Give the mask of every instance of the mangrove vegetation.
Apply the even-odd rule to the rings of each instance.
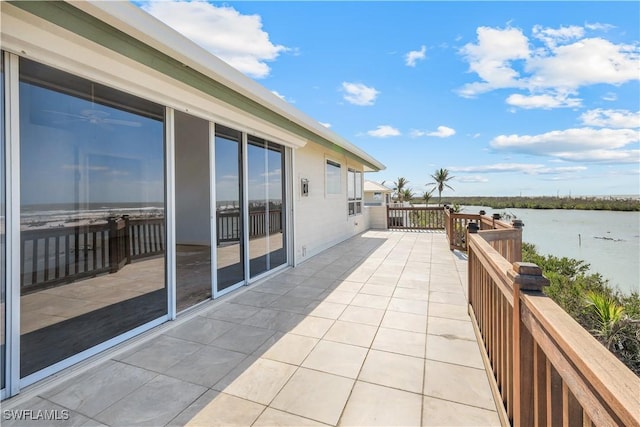
[[[534,263],[541,267],[545,276],[550,280],[550,285],[543,291],[550,297],[615,355],[638,376],[640,376],[640,293],[625,294],[611,287],[600,274],[590,272],[588,263],[570,258],[539,254],[534,245],[523,242],[523,261]]]
[[[442,197],[442,202],[451,205],[455,204],[477,206],[486,206],[495,209],[517,208],[538,209],[565,209],[588,210],[631,211],[640,211],[640,198],[596,197],[499,197],[472,196],[470,197]]]

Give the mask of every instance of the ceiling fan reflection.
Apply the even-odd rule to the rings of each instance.
[[[86,122],[98,125],[116,125],[132,127],[140,127],[141,123],[135,121],[121,120],[108,117],[111,115],[107,112],[94,109],[84,109],[79,112],[79,114],[68,113],[59,111],[45,110],[45,112],[54,114],[62,117],[62,120],[57,120],[56,123],[60,124],[64,124],[76,122]]]

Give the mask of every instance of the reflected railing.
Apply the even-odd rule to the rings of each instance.
[[[282,232],[282,213],[281,209],[269,210],[268,221],[268,231],[267,228],[267,217],[264,210],[249,212],[249,239],[261,237],[271,234]],[[239,210],[231,211],[216,211],[217,231],[217,242],[219,246],[221,243],[237,241],[241,239],[241,219]]]
[[[131,219],[128,215],[118,217],[109,217],[105,223],[79,226],[42,228],[21,231],[21,285],[24,294],[30,292],[108,273],[115,273],[131,262],[165,254],[165,229],[163,217]],[[249,238],[252,239],[282,232],[282,210],[269,210],[268,221],[264,211],[249,212]],[[223,212],[216,213],[218,228],[218,244],[237,241],[241,238],[240,212]]]
[[[164,226],[164,217],[154,218],[130,219],[128,215],[120,217],[109,217],[105,223],[80,226],[45,228],[21,231],[21,285],[24,294],[44,288],[71,282],[104,273],[114,273],[134,260],[162,255],[165,249]]]

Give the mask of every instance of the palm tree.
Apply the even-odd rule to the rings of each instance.
[[[408,201],[410,203],[415,196],[411,188],[407,188],[402,191],[402,199]]]
[[[402,177],[399,177],[397,181],[394,181],[394,191],[396,192],[396,196],[399,202],[402,202],[404,198],[404,190],[406,186],[409,182],[406,178]]]
[[[450,188],[448,189],[455,190],[451,186],[446,183],[455,177],[449,175],[449,171],[446,169],[441,168],[441,169],[435,171],[435,173],[431,177],[435,181],[427,184],[428,185],[435,185],[438,190],[439,195],[439,199],[438,204],[442,203],[441,202],[441,194],[445,187]]]
[[[422,198],[425,202],[425,203],[428,207],[429,202],[432,197],[433,193],[435,190],[435,188],[430,191],[424,191]]]

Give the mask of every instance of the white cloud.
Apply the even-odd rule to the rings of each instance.
[[[612,101],[616,101],[618,98],[616,93],[612,92],[609,92],[602,96],[602,100],[612,102]]]
[[[319,122],[321,125],[327,128],[331,128],[331,124],[329,123],[323,122]]]
[[[436,131],[431,131],[411,130],[411,136],[414,137],[430,136],[444,138],[452,136],[456,133],[455,129],[444,126],[438,126]]]
[[[584,36],[585,31],[583,27],[575,26],[561,27],[557,29],[551,28],[544,28],[539,25],[535,25],[532,30],[533,36],[542,41],[549,47],[554,47],[558,44],[563,44],[575,39],[578,39]]]
[[[640,110],[636,112],[632,112],[627,110],[597,109],[587,111],[580,116],[580,118],[584,125],[598,127],[627,128],[640,128]]]
[[[525,109],[542,109],[565,108],[573,108],[580,107],[582,100],[579,98],[572,98],[567,95],[557,94],[524,95],[520,94],[512,94],[506,99],[506,103],[510,105]]]
[[[631,129],[612,129],[608,128],[596,129],[586,127],[552,131],[537,135],[500,135],[491,141],[490,146],[497,150],[552,157],[569,161],[594,161],[620,163],[638,162],[638,150],[620,150],[628,145],[640,141],[640,133]]]
[[[588,150],[580,152],[573,152],[559,153],[559,156],[567,160],[573,161],[590,162],[617,163],[636,163],[640,162],[640,150],[610,150],[601,149],[597,150]]]
[[[454,166],[446,168],[452,172],[463,173],[492,173],[515,172],[525,172],[544,167],[540,164],[512,163],[496,163],[498,164],[461,167],[456,167]]]
[[[571,44],[556,47],[547,54],[537,55],[528,60],[526,68],[532,75],[530,81],[532,86],[540,88],[554,88],[575,89],[583,86],[597,84],[605,84],[618,85],[630,81],[639,79],[638,61],[640,60],[640,50],[639,46],[621,44],[617,45],[601,38],[581,39]]]
[[[358,83],[342,82],[342,90],[345,92],[344,99],[352,104],[362,106],[372,106],[380,92],[373,87],[369,87],[363,84]]]
[[[611,29],[616,28],[615,26],[610,24],[594,23],[586,23],[585,26],[586,29],[596,31],[608,31]]]
[[[463,167],[449,167],[448,169],[453,172],[460,173],[505,173],[512,172],[523,173],[529,175],[548,175],[574,173],[587,170],[587,167],[583,166],[552,167],[546,167],[541,164],[515,163],[496,163],[498,164]]]
[[[456,132],[455,130],[446,126],[438,126],[437,131],[428,133],[428,136],[433,136],[443,138],[453,136]]]
[[[286,97],[278,92],[274,90],[271,91],[271,92],[278,97],[284,101],[291,103],[295,103],[295,101],[291,99],[286,99]]]
[[[408,52],[405,56],[405,61],[406,65],[411,67],[415,67],[418,60],[424,60],[426,57],[426,46],[422,45],[420,50],[418,51],[412,51]]]
[[[379,125],[375,130],[371,130],[367,132],[368,135],[374,137],[383,138],[401,135],[401,132],[397,129],[391,126],[387,125]]]
[[[474,176],[464,176],[458,177],[457,176],[456,181],[464,183],[484,183],[489,182],[488,178],[476,175]]]
[[[477,32],[477,44],[468,43],[459,51],[468,62],[470,71],[474,72],[484,81],[471,83],[464,86],[459,92],[463,96],[470,97],[499,88],[510,88],[522,86],[519,82],[519,73],[511,67],[512,61],[528,59],[530,55],[527,37],[518,29],[513,28],[499,29],[487,27],[478,27]]]
[[[588,24],[584,26],[568,26],[557,28],[533,27],[531,40],[521,29],[478,27],[476,43],[467,43],[459,52],[469,64],[469,71],[476,74],[479,79],[464,85],[456,91],[462,97],[474,97],[483,93],[499,89],[521,89],[525,94],[513,94],[506,99],[508,104],[522,108],[559,108],[580,106],[580,99],[576,96],[581,87],[598,84],[620,85],[630,81],[639,80],[640,43],[626,44],[617,44],[601,37],[586,37],[588,31],[606,30],[612,27],[605,24]]]
[[[269,75],[270,69],[266,62],[275,60],[281,52],[288,51],[285,46],[273,44],[269,39],[269,34],[263,30],[260,15],[243,15],[233,8],[224,6],[217,7],[207,2],[199,1],[186,2],[180,1],[150,1],[142,5],[143,9],[240,71],[254,78],[263,78]]]

